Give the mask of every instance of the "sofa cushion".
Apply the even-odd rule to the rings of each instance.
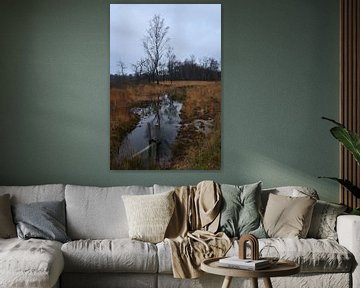
[[[154,243],[163,241],[166,230],[174,211],[175,205],[175,201],[173,195],[173,191],[152,195],[124,195],[123,198],[129,229],[129,238]]]
[[[61,249],[63,253],[65,262],[65,272],[120,272],[145,273],[156,273],[158,267],[157,262],[157,256],[156,245],[149,243],[135,240],[125,239],[106,239],[102,240],[81,240],[68,242],[63,245]]]
[[[0,195],[6,194],[10,194],[11,204],[22,203],[27,203],[45,201],[59,201],[64,200],[65,185],[60,184],[49,184],[45,185],[23,186],[0,186]]]
[[[333,240],[323,239],[294,239],[286,238],[288,239],[272,238],[272,239],[263,239],[264,246],[267,245],[274,246],[279,253],[281,258],[294,261],[301,265],[301,271],[316,272],[350,272],[353,266],[354,261],[353,256],[344,246],[342,246],[337,242]]]
[[[303,197],[310,196],[310,197],[315,199],[319,199],[319,197],[315,189],[309,187],[299,186],[286,186],[282,187],[278,187],[274,188],[263,189],[261,195],[261,201],[262,211],[264,214],[267,203],[270,194],[293,197]]]
[[[172,274],[171,249],[171,247],[169,241],[163,241],[161,242],[156,244],[157,249],[158,263],[159,267],[158,268],[158,272],[161,274]]]
[[[244,234],[250,233],[259,238],[265,238],[266,234],[261,221],[259,210],[260,206],[261,182],[240,186],[235,185],[221,184],[222,200],[223,198],[222,204],[219,231],[225,232],[230,237],[239,237]]]
[[[334,240],[324,239],[316,239],[280,238],[265,238],[263,239],[259,239],[259,249],[261,250],[265,245],[274,246],[278,252],[281,259],[285,259],[294,261],[300,265],[302,273],[326,273],[330,272],[337,273],[343,272],[346,273],[350,272],[354,264],[353,255],[344,247]],[[159,273],[164,274],[172,274],[171,255],[171,249],[168,241],[164,241],[157,244],[159,267]],[[233,256],[238,255],[239,247],[237,241],[234,241],[230,250],[228,251],[227,256]],[[250,258],[250,249],[246,252]]]
[[[10,239],[0,239],[0,287],[38,287],[53,287],[57,281],[63,269],[64,264],[63,256],[61,252],[61,243],[54,241],[36,239],[24,240],[16,238]]]
[[[61,242],[65,242],[70,240],[65,231],[65,200],[61,201],[53,201],[37,202],[25,204],[21,203],[15,204],[13,207],[14,220],[16,224],[17,232],[19,238],[26,239],[35,238],[51,240],[55,240]]]
[[[336,273],[345,272],[350,272],[354,264],[354,259],[352,254],[343,246],[334,240],[326,239],[314,239],[310,238],[306,239],[294,238],[268,238],[264,239],[259,239],[259,251],[265,246],[274,246],[278,252],[281,259],[285,259],[293,261],[297,263],[301,266],[301,272],[316,273],[325,273],[332,272]],[[232,256],[236,255],[238,248],[238,244],[236,241],[233,246],[229,251],[227,255]]]
[[[324,239],[329,238],[327,239],[337,240],[336,223],[337,217],[345,212],[347,208],[345,205],[341,205],[318,200],[315,204],[310,227],[307,237],[312,238],[320,239]]]
[[[140,195],[153,193],[153,187],[131,186],[107,187],[103,188],[86,186],[66,185],[65,192],[67,223],[67,233],[71,239],[105,239],[128,238],[128,227],[124,205],[122,199],[122,195]]]
[[[292,237],[298,237],[305,238],[309,229],[313,210],[316,200],[308,196],[306,197],[292,197],[270,194],[269,199],[267,204],[263,221],[264,227],[269,237],[281,237],[285,238]]]
[[[10,198],[8,194],[5,194],[0,196],[0,238],[9,238],[16,237],[16,231],[12,216],[11,209]]]

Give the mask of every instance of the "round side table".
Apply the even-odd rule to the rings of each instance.
[[[201,270],[208,273],[213,274],[225,276],[222,288],[229,288],[233,277],[250,278],[252,279],[253,287],[258,288],[258,278],[263,278],[264,282],[266,288],[272,288],[270,277],[288,276],[299,273],[300,269],[299,265],[294,262],[286,260],[280,260],[275,264],[268,268],[259,270],[249,270],[233,268],[224,267],[220,266],[218,260],[222,258],[211,258],[203,261],[201,265]]]

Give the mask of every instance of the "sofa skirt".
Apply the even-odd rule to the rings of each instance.
[[[157,274],[149,274],[127,273],[63,273],[61,276],[61,287],[64,288],[153,288],[157,287]]]
[[[351,273],[300,273],[293,276],[271,278],[273,287],[280,288],[300,288],[304,287],[309,288],[320,288],[319,283],[321,283],[321,287],[332,288],[348,288],[352,287],[351,280]],[[224,277],[220,276],[207,274],[201,278],[192,280],[186,279],[174,279],[170,274],[160,274],[158,277],[158,286],[156,287],[163,288],[217,288],[221,287]],[[253,288],[252,284],[249,279],[237,278],[233,278],[231,287]],[[264,283],[261,278],[258,280],[259,288],[265,288]]]
[[[175,279],[169,274],[148,274],[126,273],[63,273],[61,277],[61,288],[140,288],[144,287],[149,288],[203,288],[217,288],[221,287],[224,277],[215,275],[207,274],[198,279]],[[282,288],[295,288],[299,287],[315,288],[319,288],[319,283],[322,283],[322,287],[331,288],[347,288],[352,287],[350,273],[300,273],[296,275],[285,277],[277,277],[271,278],[273,287]],[[251,282],[247,279],[237,278],[233,278],[232,287],[237,287],[252,288]],[[259,279],[259,288],[265,287],[262,279]]]

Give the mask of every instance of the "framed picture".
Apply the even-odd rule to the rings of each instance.
[[[221,168],[221,99],[222,95],[221,74],[221,4],[110,4],[110,160],[111,170],[158,170],[179,169],[216,170]]]

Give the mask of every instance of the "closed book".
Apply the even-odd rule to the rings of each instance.
[[[246,259],[241,259],[236,256],[235,256],[227,258],[223,258],[219,260],[219,265],[223,267],[236,268],[240,269],[257,270],[267,268],[267,267],[271,266],[271,264],[269,260],[263,259],[256,260]]]

